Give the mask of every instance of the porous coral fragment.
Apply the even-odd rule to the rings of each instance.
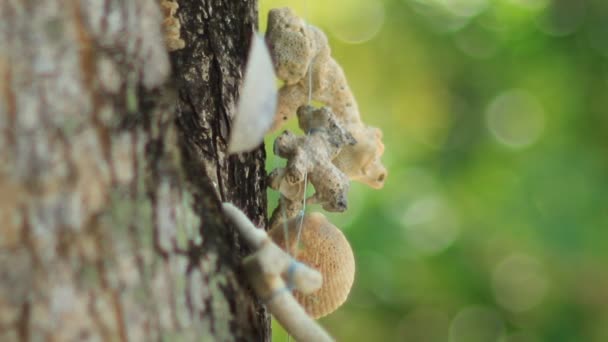
[[[272,54],[275,67],[278,77],[286,82],[286,84],[296,84],[304,77],[307,72],[308,66],[314,54],[316,54],[313,40],[308,37],[309,33],[303,20],[294,15],[290,8],[271,9],[268,16],[268,28],[266,34],[266,39]]]
[[[278,202],[278,205],[273,212],[269,220],[271,228],[286,219],[292,218],[298,215],[303,210],[304,186],[304,182],[296,184],[290,184],[284,180],[286,168],[277,168],[268,175],[267,183],[269,187],[279,192],[281,196]]]
[[[311,294],[304,294],[297,291],[293,294],[313,319],[325,316],[336,309],[346,300],[354,279],[354,256],[345,236],[320,213],[305,215],[304,210],[305,204],[320,203],[326,211],[344,211],[347,207],[346,199],[350,180],[357,180],[375,188],[383,187],[387,172],[380,159],[384,151],[381,131],[362,122],[357,104],[341,67],[332,57],[326,35],[315,27],[308,25],[289,8],[270,10],[266,38],[277,75],[285,83],[280,89],[273,130],[277,129],[297,112],[299,127],[307,134],[301,137],[286,131],[275,140],[273,153],[288,160],[285,168],[278,168],[271,172],[268,179],[269,186],[282,194],[278,205],[270,219],[271,237],[297,259],[321,272],[324,279],[322,288]],[[306,185],[308,181],[315,187],[315,194],[306,200]],[[309,105],[313,99],[327,105],[317,110]]]
[[[373,188],[378,189],[383,187],[386,177],[387,171],[380,159],[384,151],[384,145],[382,142],[382,133],[380,129],[374,127],[362,125],[349,129],[353,136],[358,142],[353,145],[345,146],[333,160],[334,165],[346,174],[350,179],[359,181],[368,185]]]
[[[332,57],[327,38],[321,30],[307,24],[289,8],[279,8],[269,11],[267,36],[266,37],[277,74],[285,83],[279,91],[277,109],[272,129],[276,130],[295,113],[296,109],[312,100],[319,101],[331,108],[340,124],[356,137],[357,143],[342,150],[333,163],[351,179],[360,181],[374,188],[382,188],[386,175],[386,170],[380,159],[384,149],[381,132],[376,128],[365,125],[361,120],[357,103],[349,87],[342,68]]]
[[[316,27],[308,25],[289,8],[272,9],[269,13],[266,37],[278,77],[285,82],[279,93],[279,103],[273,129],[277,129],[295,113],[296,109],[307,102],[309,90],[312,99],[323,102],[331,108],[342,123],[360,123],[360,119],[357,105],[340,66],[331,56],[331,51],[325,34]]]
[[[308,134],[304,136],[297,136],[287,130],[275,140],[273,153],[288,160],[285,168],[274,170],[268,182],[272,188],[280,191],[289,203],[285,204],[289,210],[288,218],[297,213],[298,207],[297,202],[301,203],[304,195],[303,182],[308,179],[315,189],[315,194],[306,201],[310,203],[319,203],[326,211],[344,211],[347,207],[347,195],[349,187],[349,178],[331,162],[344,146],[356,143],[352,137],[338,122],[329,108],[325,107],[318,109],[308,106],[303,106],[298,109],[299,126]]]
[[[179,19],[175,16],[178,8],[179,8],[177,1],[173,0],[161,0],[160,2],[161,8],[163,12],[164,17],[163,21],[163,25],[165,36],[165,42],[169,51],[173,51],[185,48],[185,41],[181,38],[180,33],[181,25]]]

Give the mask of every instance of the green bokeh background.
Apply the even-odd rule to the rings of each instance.
[[[260,27],[264,32],[269,8],[288,6],[327,33],[334,55],[344,69],[359,104],[364,122],[383,129],[386,151],[383,160],[389,171],[385,188],[376,191],[359,183],[352,183],[347,213],[328,215],[350,240],[357,261],[357,276],[349,299],[343,307],[320,321],[338,341],[443,341],[466,342],[489,341],[608,341],[608,110],[608,0],[412,0],[288,1],[260,0]],[[269,170],[285,162],[271,155],[272,136],[267,141]],[[276,323],[273,332],[276,342],[288,339]],[[270,209],[276,207],[276,194],[269,191]]]

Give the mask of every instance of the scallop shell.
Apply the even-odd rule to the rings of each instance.
[[[294,290],[294,296],[310,316],[316,319],[332,313],[346,301],[354,280],[355,268],[354,256],[349,243],[341,231],[327,220],[323,214],[317,213],[312,213],[305,216],[302,223],[301,234],[298,248],[296,248],[297,230],[300,223],[300,218],[295,218],[289,221],[286,235],[283,225],[279,225],[270,231],[271,238],[282,248],[287,251],[299,261],[319,271],[323,277],[323,284],[319,290],[307,295]],[[289,243],[289,251],[285,247],[285,234]]]

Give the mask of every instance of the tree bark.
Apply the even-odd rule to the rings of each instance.
[[[143,340],[269,340],[269,316],[250,291],[240,269],[240,258],[246,253],[234,231],[227,226],[219,208],[220,201],[231,201],[244,210],[257,226],[266,226],[265,153],[262,147],[250,153],[228,157],[225,150],[251,36],[257,25],[257,4],[254,0],[242,1],[180,0],[177,15],[186,47],[168,56],[161,28],[162,17],[157,0],[37,0],[3,0],[0,4],[0,341]]]

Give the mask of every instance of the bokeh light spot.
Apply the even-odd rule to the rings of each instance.
[[[514,254],[509,256],[500,263],[498,265],[493,272],[492,283],[497,302],[503,307],[514,312],[520,312],[528,310],[538,305],[546,292],[548,283],[547,279],[538,260],[532,257],[521,254]]]
[[[488,128],[494,137],[501,143],[510,147],[519,148],[527,147],[536,141],[540,136],[544,128],[545,120],[545,115],[544,110],[540,103],[529,93],[523,90],[510,90],[501,94],[494,99],[488,107],[486,113],[486,119]]]
[[[438,253],[446,248],[454,242],[458,235],[459,231],[459,226],[457,216],[453,209],[449,205],[445,199],[438,195],[431,195],[414,201],[406,210],[402,217],[402,221],[405,237],[408,243],[412,245],[420,254],[430,255]]]
[[[417,309],[405,316],[398,326],[397,331],[399,341],[418,341],[422,342],[426,341],[431,342],[438,342],[447,340],[449,324],[449,318],[447,314],[435,309],[422,307]]]
[[[603,55],[603,56],[608,57],[608,21],[605,19],[606,15],[593,18],[593,19],[586,22],[587,30],[587,34],[588,42],[589,46],[597,51]]]
[[[481,59],[488,58],[494,55],[498,49],[498,42],[496,38],[492,36],[488,30],[482,27],[475,27],[469,26],[468,28],[461,31],[454,37],[456,46],[467,55],[472,57]]]
[[[474,16],[478,14],[486,8],[487,4],[487,0],[444,0],[439,2],[443,3],[443,6],[451,13],[456,16],[463,17],[470,17]]]
[[[540,30],[544,33],[553,36],[565,36],[574,33],[581,25],[584,21],[586,14],[586,6],[584,1],[558,0],[560,1],[553,1],[552,6],[548,7],[542,16],[540,16],[537,23]]]
[[[408,0],[414,10],[425,18],[434,30],[441,33],[448,32],[454,32],[464,27],[469,23],[470,19],[484,11],[488,4],[488,0]]]
[[[412,0],[413,3],[419,6],[427,6],[436,11],[459,17],[468,18],[477,15],[486,8],[488,1],[486,0]]]
[[[550,2],[550,0],[509,0],[507,1],[522,8],[529,9],[527,10],[537,11],[545,9]]]
[[[385,12],[383,3],[378,1],[355,1],[339,12],[328,22],[330,31],[335,37],[344,42],[354,44],[359,44],[370,40],[378,34],[383,25],[385,17]]]
[[[489,308],[475,306],[471,306],[463,309],[457,313],[450,326],[449,337],[449,342],[482,342],[497,341],[504,335],[504,324],[501,318],[497,312]]]
[[[538,338],[533,335],[526,332],[518,332],[511,334],[503,339],[501,342],[541,342]]]
[[[372,295],[374,303],[393,303],[395,299],[394,282],[395,271],[391,268],[389,260],[385,255],[371,251],[367,251],[363,252],[360,252],[356,260],[358,265],[363,269],[367,270],[368,275],[374,282],[367,282],[364,284],[359,284],[359,286],[364,286],[367,291]]]

